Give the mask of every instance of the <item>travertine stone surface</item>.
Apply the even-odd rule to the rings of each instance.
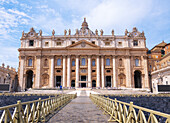
[[[79,122],[84,123],[107,123],[107,120],[110,118],[103,114],[103,111],[98,109],[95,104],[91,101],[89,97],[87,97],[85,91],[82,91],[80,96],[73,100],[68,104],[61,110],[48,121],[50,123],[58,122],[59,123],[75,123]]]

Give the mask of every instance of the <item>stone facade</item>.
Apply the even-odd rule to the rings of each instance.
[[[157,85],[170,85],[170,54],[168,51],[168,53],[163,56],[165,57],[162,57],[159,61],[154,63],[154,65],[153,69],[151,73],[152,77],[153,92],[156,92],[157,94],[158,90]]]
[[[64,31],[64,35],[55,35],[54,29],[51,36],[42,36],[42,30],[39,31],[39,33],[35,32],[34,28],[30,28],[30,32],[26,33],[22,32],[21,43],[21,47],[18,49],[19,53],[19,85],[21,90],[24,90],[26,88],[53,88],[61,85],[64,87],[92,87],[103,88],[107,87],[116,88],[136,88],[149,89],[148,74],[147,51],[145,39],[144,32],[140,32],[134,27],[131,33],[126,30],[124,35],[115,35],[113,29],[110,35],[104,35],[102,30],[100,30],[100,35],[96,29],[95,33],[90,30],[85,18],[80,30],[76,29],[76,33],[72,35],[70,29]]]
[[[10,84],[10,91],[16,91],[17,89],[17,83],[18,85],[17,80],[17,73],[15,69],[11,67],[11,69],[8,65],[6,68],[4,62],[1,67],[0,65],[0,84]]]

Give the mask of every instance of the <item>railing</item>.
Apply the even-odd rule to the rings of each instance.
[[[156,111],[155,111],[145,108],[139,106],[133,105],[133,102],[127,103],[120,101],[111,99],[107,97],[107,98],[103,96],[100,95],[90,94],[90,97],[93,102],[101,109],[103,109],[105,114],[109,114],[110,115],[110,119],[107,121],[111,122],[116,121],[120,123],[159,123],[159,121],[158,117],[163,117],[165,119],[165,123],[170,123],[170,115],[168,114],[163,113]],[[145,115],[148,114],[148,116]]]
[[[43,99],[39,98],[39,100],[37,100],[26,102],[21,103],[21,101],[18,101],[17,104],[1,107],[0,108],[3,112],[0,118],[0,123],[8,123],[6,122],[15,123],[20,123],[37,122],[45,122],[46,120],[46,116],[55,111],[60,109],[68,103],[71,101],[69,100],[76,98],[76,94],[63,94],[63,95],[52,97],[46,98],[48,99]],[[11,110],[12,108],[12,112]]]

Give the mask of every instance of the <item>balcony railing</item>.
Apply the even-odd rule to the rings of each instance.
[[[107,98],[103,96],[94,94],[90,94],[90,97],[93,102],[101,109],[103,109],[105,114],[109,114],[110,115],[110,119],[107,121],[111,122],[115,121],[121,123],[158,123],[158,118],[161,117],[165,118],[165,123],[170,123],[170,115],[168,114],[163,113],[156,111],[155,111],[145,108],[139,106],[133,105],[133,102],[127,103],[120,101],[111,99],[107,97]],[[145,113],[149,114],[149,117],[147,118],[146,119]],[[138,110],[138,112],[135,111]]]

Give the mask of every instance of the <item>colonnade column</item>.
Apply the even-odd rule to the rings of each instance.
[[[91,78],[91,56],[88,56],[88,87],[92,88],[90,87],[92,87],[91,84],[92,83]]]
[[[97,86],[95,87],[100,87],[100,64],[99,55],[97,55],[97,70],[96,68],[97,74]]]
[[[76,59],[76,83],[75,84],[77,88],[79,86],[78,81],[79,83],[79,56],[77,54]]]
[[[22,85],[26,84],[24,82],[24,58],[26,57],[22,56],[21,55],[20,66],[20,71],[19,80],[19,84],[20,90],[24,90],[26,88]],[[3,79],[3,81],[4,81],[4,80]]]
[[[131,88],[131,69],[130,56],[126,56],[126,87]]]
[[[33,81],[35,84],[35,88],[40,88],[41,84],[40,86],[41,78],[41,56],[36,56],[36,77],[35,75],[36,79],[33,79],[37,81]]]
[[[142,58],[143,62],[144,74],[145,74],[144,79],[145,80],[141,83],[143,83],[146,89],[147,87],[149,90],[149,81],[148,76],[149,78],[148,73],[148,69],[147,56],[143,56],[143,60]],[[143,88],[143,85],[142,86]]]
[[[70,87],[70,71],[71,73],[70,69],[71,65],[70,67],[70,55],[68,55],[67,60],[67,87]]]
[[[115,57],[114,55],[112,60],[113,62],[113,83],[112,87],[116,87],[116,68],[115,61]]]
[[[102,88],[106,87],[105,86],[104,71],[104,56],[101,56],[101,74],[102,84]]]
[[[63,82],[62,86],[65,87],[66,87],[65,82],[66,84],[66,56],[64,54],[63,59]]]
[[[51,64],[50,69],[50,87],[53,88],[54,86],[54,56],[51,56],[50,59]]]

